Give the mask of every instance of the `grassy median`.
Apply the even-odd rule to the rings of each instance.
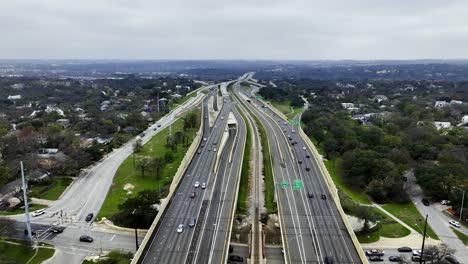
[[[244,114],[239,109],[236,105],[240,114],[245,121],[246,125],[246,139],[244,153],[242,166],[240,183],[238,195],[236,214],[245,214],[247,211],[247,204],[249,188],[250,161],[252,148],[252,135],[251,128]]]
[[[166,141],[169,135],[169,128],[165,128],[157,134],[147,143],[143,147],[142,151],[137,155],[131,155],[121,164],[116,173],[111,187],[104,203],[98,215],[98,219],[104,217],[109,218],[114,214],[118,212],[118,205],[124,202],[127,198],[134,197],[136,193],[145,190],[154,190],[163,189],[172,182],[174,176],[190,145],[186,146],[179,144],[173,149],[166,147]],[[143,177],[140,169],[134,166],[139,157],[146,157],[150,160],[156,158],[164,158],[169,152],[172,157],[172,162],[169,162],[162,168],[157,178],[152,168],[148,167],[145,171],[145,176]],[[172,135],[179,131],[183,131],[183,119],[187,115],[175,121],[172,125]],[[199,129],[200,123],[197,127],[186,131],[189,141],[192,142],[196,135],[196,133]],[[199,117],[202,111],[198,109],[194,111]]]

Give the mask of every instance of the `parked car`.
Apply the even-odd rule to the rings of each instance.
[[[200,183],[201,182],[197,181],[194,183],[194,187],[197,188],[200,186]]]
[[[37,210],[32,213],[32,216],[34,217],[41,216],[39,215],[45,214],[45,210],[43,209],[39,209],[41,210]]]
[[[454,220],[449,220],[449,222],[452,226],[459,227],[461,226],[460,223]]]
[[[390,256],[389,259],[389,261],[394,262],[398,262],[402,261],[402,258],[399,256]]]
[[[442,205],[446,205],[450,204],[450,201],[448,200],[442,200],[441,203]]]
[[[428,257],[423,257],[419,255],[414,255],[416,256],[412,256],[411,259],[413,262],[417,262],[421,261],[421,257],[422,259],[422,261],[427,261],[428,259]]]
[[[369,259],[369,261],[376,261],[374,262],[378,261],[380,262],[383,261],[385,260],[380,256],[370,256]]]
[[[83,242],[87,242],[89,243],[93,242],[93,238],[89,236],[85,235],[81,235],[83,236],[80,236],[79,241]]]
[[[376,249],[370,249],[372,250],[368,250],[364,253],[366,253],[366,256],[382,256],[384,255],[384,251]]]
[[[177,233],[182,233],[184,228],[184,225],[183,224],[179,224],[176,230]]]
[[[405,247],[402,247],[398,248],[398,252],[412,252],[412,248],[404,246]]]
[[[229,256],[229,261],[239,262],[243,262],[245,260],[241,257],[236,255],[233,255]]]
[[[412,256],[420,256],[422,252],[421,250],[413,250],[412,252]]]
[[[85,221],[87,222],[91,221],[94,215],[92,214],[94,213],[90,213],[86,216]]]
[[[429,206],[430,204],[429,200],[427,198],[423,198],[422,201],[422,202],[425,206]]]

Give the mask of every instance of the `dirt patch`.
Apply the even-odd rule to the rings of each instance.
[[[248,244],[249,237],[251,229],[251,222],[250,218],[244,215],[236,215],[234,220],[232,229],[231,240],[232,242]]]
[[[262,225],[265,232],[265,243],[269,245],[281,245],[282,243],[281,236],[281,232],[279,222],[278,215],[274,214],[272,214],[267,217],[266,216],[262,216],[262,221],[266,221],[266,225]]]
[[[129,195],[133,193],[134,185],[133,185],[129,183],[128,183],[124,185],[123,189],[128,192],[126,193]]]
[[[279,227],[278,218],[277,214],[267,215],[262,214],[261,219],[262,224],[265,235],[265,240],[266,244],[271,245],[282,245],[281,232]],[[248,244],[251,230],[251,221],[250,217],[243,215],[237,215],[234,220],[232,233],[231,237],[231,241],[238,243]]]

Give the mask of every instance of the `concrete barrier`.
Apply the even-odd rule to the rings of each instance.
[[[133,259],[131,263],[134,264],[138,263],[141,257],[143,252],[148,245],[148,243],[151,239],[151,235],[155,230],[163,213],[168,205],[175,191],[190,163],[202,139],[204,119],[203,115],[203,111],[201,111],[201,118],[200,116],[201,123],[200,128],[194,140],[189,148],[180,164],[171,184],[168,195],[163,203],[160,208],[159,212],[156,217],[149,229],[138,250],[135,254]]]
[[[330,191],[334,201],[337,206],[338,210],[346,228],[357,251],[362,263],[369,263],[360,244],[355,234],[348,221],[348,219],[342,208],[338,193],[338,190],[335,185],[327,169],[324,164],[320,154],[319,154],[317,150],[309,138],[302,129],[302,127],[298,126],[299,133],[300,135],[312,151],[313,156],[317,163],[320,171],[321,171],[327,185]]]

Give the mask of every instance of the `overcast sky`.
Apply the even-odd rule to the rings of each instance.
[[[468,58],[468,0],[296,0],[92,0],[6,0],[0,2],[0,58],[11,59],[230,59],[427,59]]]

